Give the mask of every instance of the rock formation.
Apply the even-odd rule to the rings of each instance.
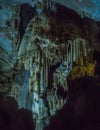
[[[44,0],[43,2],[41,1],[34,1],[32,6],[25,3],[21,5],[18,5],[10,2],[0,2],[1,6],[0,11],[0,17],[4,16],[0,21],[0,83],[0,95],[10,96],[14,97],[18,103],[18,107],[27,109],[32,111],[33,115],[33,119],[37,130],[41,130],[49,123],[49,119],[60,109],[61,109],[66,102],[69,95],[69,91],[68,80],[85,75],[94,75],[94,63],[92,63],[92,56],[94,49],[98,47],[99,41],[99,36],[100,24],[96,22],[91,19],[87,18],[82,19],[76,12],[58,4],[53,1]],[[91,68],[90,70],[87,68]]]

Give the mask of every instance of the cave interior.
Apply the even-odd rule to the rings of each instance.
[[[3,130],[72,130],[100,130],[100,4],[99,0],[86,1],[84,0],[70,0],[70,2],[57,0],[15,0],[1,0],[0,3],[0,129]]]

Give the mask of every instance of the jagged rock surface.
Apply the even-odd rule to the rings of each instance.
[[[86,18],[81,20],[81,17],[74,12],[58,4],[56,6],[56,12],[51,11],[53,8],[50,3],[50,11],[48,11],[48,8],[44,8],[42,3],[40,7],[44,9],[44,13],[37,9],[35,10],[27,4],[25,4],[20,7],[27,6],[30,12],[31,9],[32,13],[26,20],[27,12],[23,9],[23,15],[19,15],[22,13],[20,8],[16,4],[12,6],[8,1],[8,6],[4,3],[1,4],[2,6],[0,13],[4,15],[4,19],[1,18],[0,23],[1,23],[0,28],[0,37],[1,35],[0,42],[0,71],[2,75],[0,75],[0,93],[12,96],[16,99],[20,108],[26,108],[33,111],[33,119],[35,120],[36,128],[39,130],[43,129],[44,126],[48,124],[50,117],[55,114],[58,109],[59,109],[65,104],[67,95],[68,88],[67,83],[67,77],[70,73],[73,66],[73,62],[81,62],[82,66],[84,63],[84,59],[90,59],[91,56],[87,57],[89,53],[92,54],[94,43],[99,43],[99,35],[100,25],[94,21]],[[17,28],[22,27],[22,32]],[[35,17],[34,16],[35,11],[37,13]],[[62,93],[59,93],[59,89],[60,89]],[[64,97],[62,96],[64,93]]]

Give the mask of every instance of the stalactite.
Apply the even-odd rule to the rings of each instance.
[[[32,92],[32,88],[33,88],[32,84],[32,80],[33,79],[29,78],[29,92]]]
[[[77,40],[77,60],[79,63],[79,42],[80,42],[78,38]]]
[[[77,52],[77,43],[75,38],[75,44],[74,42],[75,46],[75,60],[76,62]]]
[[[78,60],[80,57],[80,42],[79,40],[78,49]]]
[[[41,52],[40,55],[40,66],[39,64],[40,68],[40,87],[39,85],[40,89],[40,93],[42,94],[44,89],[44,81],[43,68],[44,70],[43,65],[44,64],[43,57],[43,52]]]
[[[43,82],[45,89],[44,87],[45,91],[47,86],[46,77],[46,57],[43,55],[44,65],[43,70],[44,82],[44,84]],[[44,47],[43,54],[44,54],[45,53],[45,49]]]
[[[71,66],[71,45],[69,41],[69,62]]]
[[[46,90],[48,86],[48,71],[49,73],[48,68],[48,59],[46,57],[46,61],[45,65],[46,63],[45,74],[45,80]]]
[[[78,57],[78,44],[79,40],[80,39],[76,38],[76,58],[79,58]],[[78,59],[76,59],[76,60],[77,60]]]
[[[73,47],[72,45],[72,41],[70,42],[71,48],[71,65],[73,62],[73,55],[72,48],[73,50],[72,46]]]
[[[73,42],[73,61],[75,61],[75,39]]]
[[[67,49],[66,62],[67,60],[67,69],[68,67],[68,45],[66,49]]]

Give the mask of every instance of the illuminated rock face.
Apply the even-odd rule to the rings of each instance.
[[[33,119],[37,122],[35,122],[37,130],[41,130],[44,126],[48,124],[50,117],[55,114],[57,110],[58,110],[65,104],[67,96],[68,88],[66,79],[70,72],[72,68],[73,62],[78,62],[81,57],[88,58],[86,57],[91,49],[89,45],[90,43],[92,47],[93,42],[96,42],[94,34],[97,34],[97,29],[95,32],[92,30],[95,22],[87,19],[81,19],[78,15],[77,17],[75,12],[70,14],[66,13],[66,8],[57,4],[57,12],[51,12],[47,13],[47,16],[41,12],[33,9],[29,5],[25,4],[20,7],[27,6],[27,9],[32,10],[32,15],[28,17],[26,9],[19,19],[19,14],[21,14],[20,9],[16,4],[12,6],[8,1],[8,6],[6,7],[7,3],[2,3],[2,8],[0,13],[5,16],[0,22],[1,23],[0,28],[1,31],[0,36],[0,68],[3,75],[0,76],[0,92],[12,96],[16,99],[18,103],[20,108],[25,108],[33,111]],[[18,29],[19,27],[24,30],[22,36],[21,33]],[[38,15],[34,16],[35,10]],[[51,8],[51,4],[47,6]],[[43,8],[43,4],[39,7]],[[23,22],[20,22],[21,17]],[[83,65],[83,58],[81,62]],[[96,28],[98,26],[95,24]],[[90,38],[93,37],[93,40]]]
[[[80,58],[80,55],[86,57],[88,52],[87,49],[87,45],[85,40],[81,38],[77,38],[73,40],[65,41],[61,43],[60,42],[59,37],[56,38],[59,40],[55,41],[55,39],[50,32],[51,28],[49,18],[43,14],[32,19],[28,25],[22,40],[21,43],[18,53],[18,57],[20,62],[24,63],[24,65],[25,69],[30,71],[29,82],[28,86],[29,88],[29,94],[32,95],[32,104],[33,118],[36,122],[36,129],[39,130],[43,129],[44,126],[48,124],[48,119],[55,114],[57,110],[58,110],[64,105],[66,101],[68,88],[67,83],[67,77],[69,74],[72,68],[73,62],[74,62]],[[59,95],[58,90],[58,89],[62,88],[63,94],[61,95]],[[66,94],[64,98],[64,94]],[[29,100],[31,100],[30,97]]]

